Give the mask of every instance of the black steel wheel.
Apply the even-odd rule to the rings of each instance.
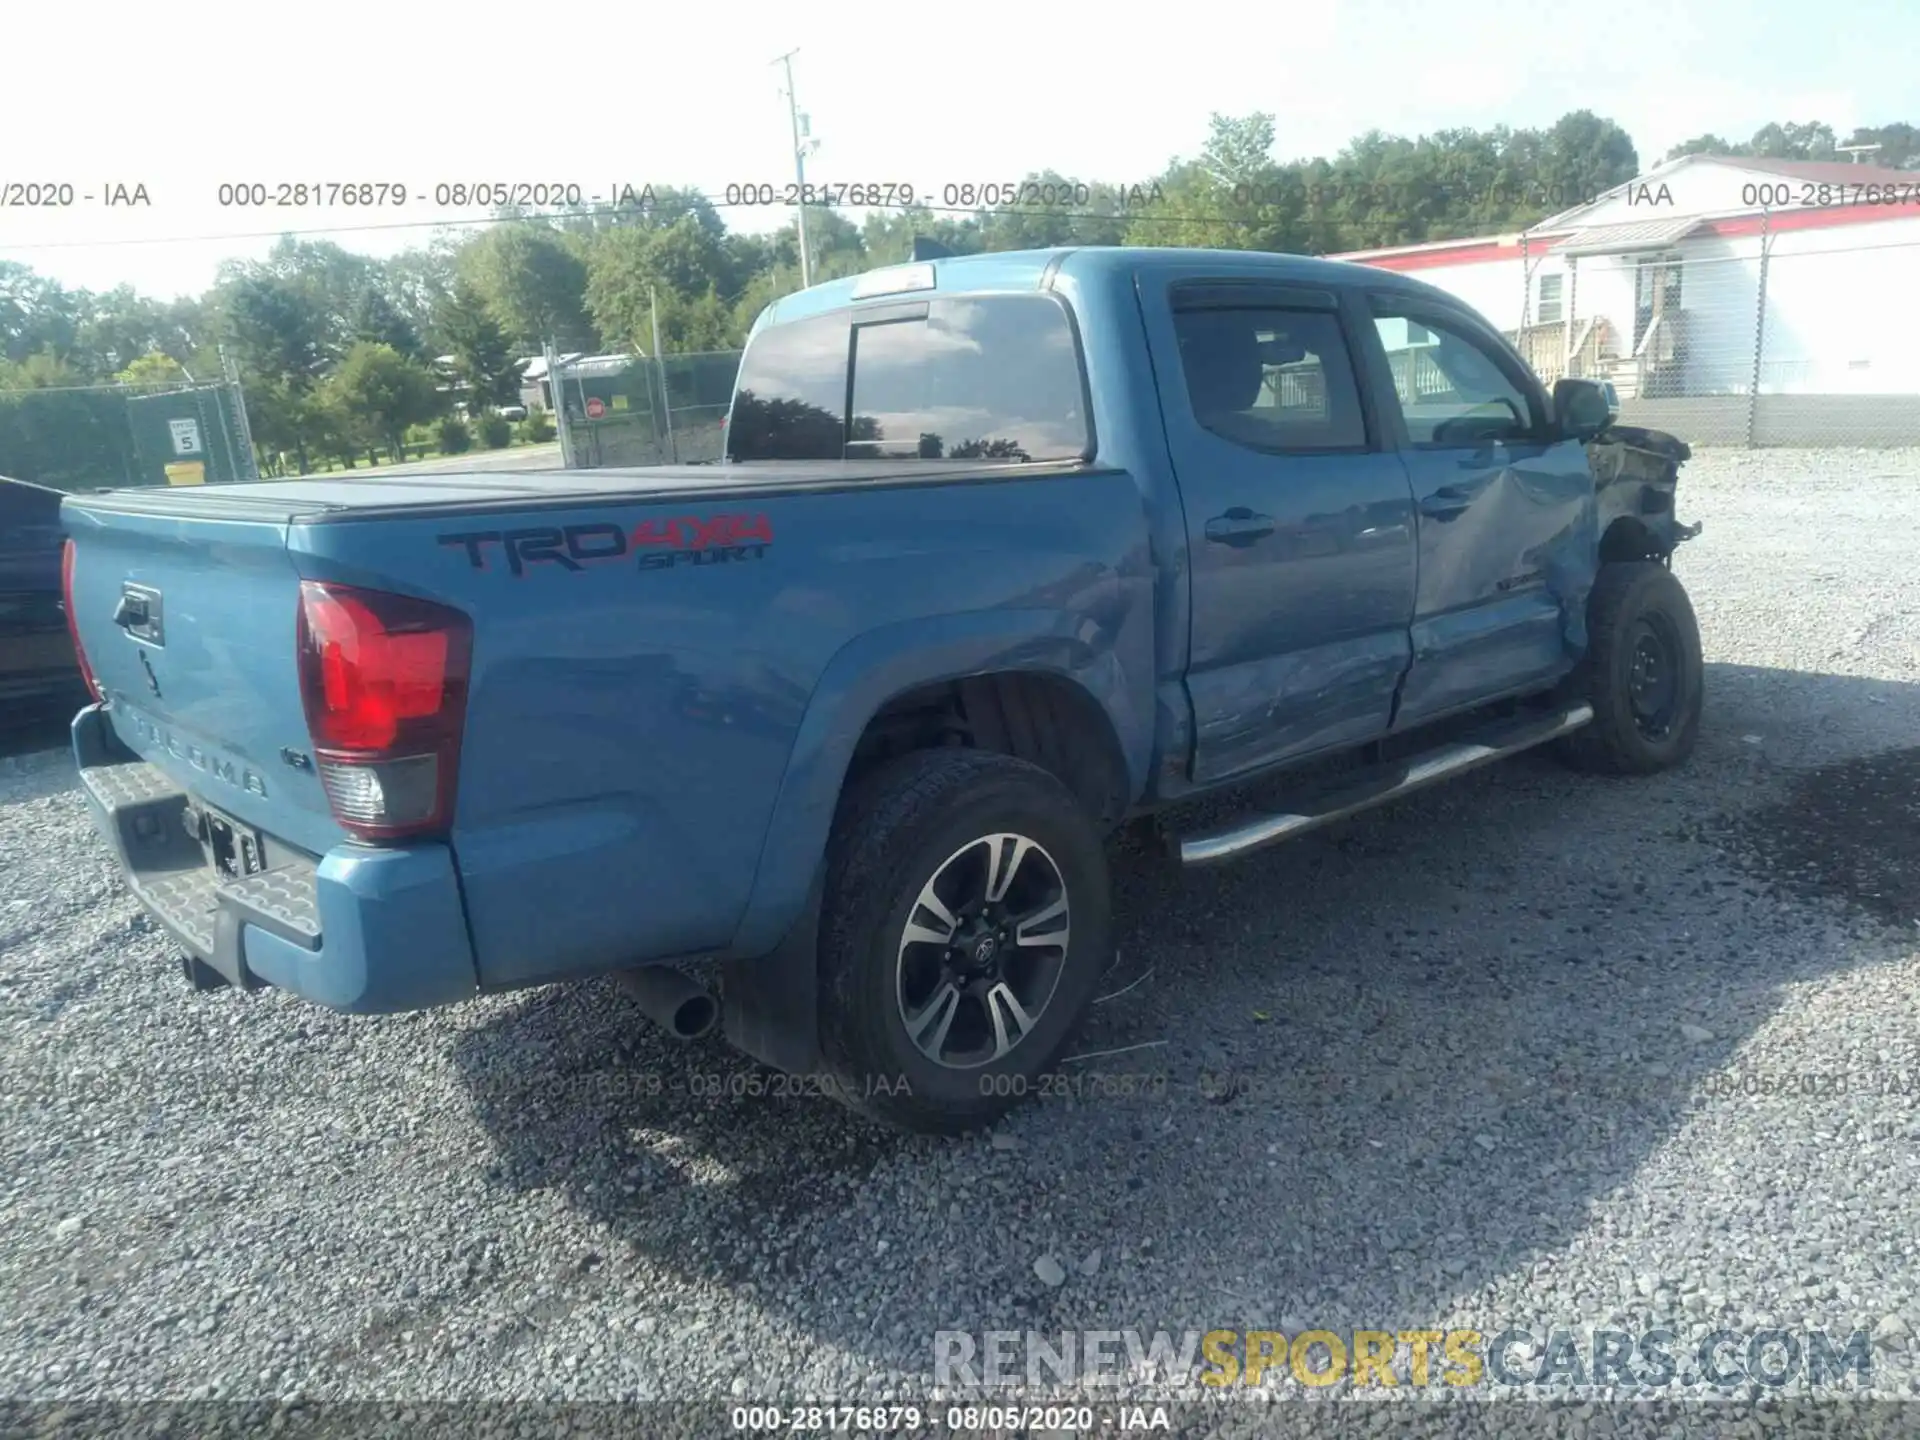
[[[1585,700],[1594,710],[1593,720],[1558,743],[1558,754],[1578,769],[1611,774],[1651,774],[1682,764],[1696,746],[1704,693],[1704,669],[1696,618],[1683,586],[1665,565],[1651,559],[1602,565],[1588,602],[1588,653],[1564,688],[1568,700]]]

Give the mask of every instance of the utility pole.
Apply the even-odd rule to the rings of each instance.
[[[661,352],[657,300],[654,286],[649,285],[649,294],[651,311],[652,339],[656,371],[658,378],[665,432],[672,463],[678,464],[677,445],[674,439],[671,416],[671,404],[667,386],[667,377]]]
[[[811,138],[808,118],[799,112],[792,77],[791,59],[798,51],[797,47],[771,62],[783,66],[786,83],[784,92],[789,102],[790,119],[798,197],[797,234],[800,257],[801,282],[803,290],[811,285],[811,270],[806,219],[805,157],[818,148],[818,142]]]

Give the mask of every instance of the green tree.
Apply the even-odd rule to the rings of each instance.
[[[992,251],[1044,248],[1063,245],[1111,245],[1121,243],[1127,226],[1111,186],[1080,183],[1049,169],[1023,176],[1016,201],[987,211],[977,222],[977,248]]]
[[[1836,137],[1831,127],[1821,122],[1797,123],[1769,123],[1756,132],[1746,148],[1745,153],[1761,158],[1816,160],[1832,160],[1838,158]]]
[[[463,241],[448,232],[439,233],[424,247],[408,249],[384,261],[379,287],[392,305],[421,338],[426,354],[443,354],[448,347],[434,329],[435,319],[450,297],[454,286],[457,261]]]
[[[591,247],[586,296],[589,311],[602,337],[640,353],[651,353],[656,300],[662,348],[672,351],[728,348],[740,342],[732,300],[737,293],[731,258],[722,238],[690,212],[666,226],[654,228],[624,227],[597,235]]]
[[[418,330],[399,310],[375,281],[369,281],[356,300],[350,319],[350,332],[354,340],[386,345],[407,358],[418,359],[423,357],[423,347]]]
[[[465,388],[470,408],[477,414],[487,406],[511,404],[518,394],[521,366],[503,329],[495,319],[477,290],[466,281],[457,281],[438,313],[435,325],[453,359],[457,375]]]
[[[1775,122],[1762,126],[1745,142],[1731,142],[1716,134],[1704,134],[1672,148],[1665,157],[1669,160],[1687,155],[1705,154],[1740,157],[1825,161],[1843,160],[1833,127],[1822,122]],[[1869,164],[1890,168],[1913,168],[1920,162],[1920,131],[1902,122],[1874,127],[1858,127],[1848,136],[1847,145],[1880,144],[1882,150],[1864,157]]]
[[[1706,155],[1731,156],[1747,153],[1746,148],[1713,133],[1706,133],[1673,146],[1663,158],[1669,161],[1691,155]]]
[[[46,350],[64,356],[73,351],[78,340],[80,317],[79,295],[19,263],[0,260],[0,358],[17,361]]]
[[[66,357],[50,349],[43,349],[18,361],[0,360],[0,390],[21,390],[70,388],[87,384],[87,378],[71,364]]]
[[[956,255],[976,253],[988,248],[979,218],[938,215],[922,204],[894,210],[870,211],[861,227],[862,246],[870,264],[878,266],[905,262],[910,257],[914,239],[928,239]],[[755,268],[771,271],[772,256],[770,249],[764,265]],[[992,248],[1022,248],[1011,244]]]
[[[1902,169],[1920,169],[1920,130],[1908,123],[1895,123],[1881,126],[1856,128],[1845,143],[1849,146],[1875,144],[1881,147],[1878,151],[1863,157],[1867,163],[1885,168]]]
[[[296,284],[274,276],[254,273],[229,282],[223,299],[229,337],[239,364],[258,377],[284,380],[294,392],[304,392],[317,382],[324,368],[326,317],[318,313],[305,292]]]
[[[393,460],[404,459],[404,437],[409,427],[434,420],[445,408],[433,374],[425,366],[404,357],[388,346],[358,341],[325,384],[326,399],[344,411],[362,440],[382,442]]]
[[[461,252],[455,271],[474,286],[511,338],[521,348],[532,350],[551,337],[563,346],[584,348],[596,344],[586,312],[587,266],[567,239],[533,222],[497,225],[474,238]]]
[[[1640,169],[1639,158],[1630,138],[1618,124],[1584,109],[1564,115],[1546,132],[1539,161],[1540,178],[1548,193],[1548,206],[1552,211],[1566,208],[1633,179]]]
[[[137,357],[114,376],[116,383],[132,386],[150,386],[187,383],[187,373],[176,358],[158,351],[150,351]]]

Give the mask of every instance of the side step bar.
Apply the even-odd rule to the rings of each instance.
[[[1194,866],[1224,862],[1332,823],[1488,763],[1553,740],[1592,721],[1592,707],[1582,703],[1558,713],[1506,721],[1481,731],[1476,738],[1447,744],[1372,772],[1366,779],[1331,790],[1297,812],[1271,814],[1225,828],[1188,837],[1169,837],[1169,845],[1182,865]]]

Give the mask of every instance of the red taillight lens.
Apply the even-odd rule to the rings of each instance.
[[[302,695],[319,773],[337,820],[359,839],[391,839],[443,830],[450,822],[471,655],[471,625],[465,614],[425,600],[330,584],[303,582],[297,639]]]
[[[74,596],[75,543],[69,538],[64,541],[62,556],[62,586],[65,615],[79,670],[89,692],[96,702],[104,698],[96,680],[80,637]]]

